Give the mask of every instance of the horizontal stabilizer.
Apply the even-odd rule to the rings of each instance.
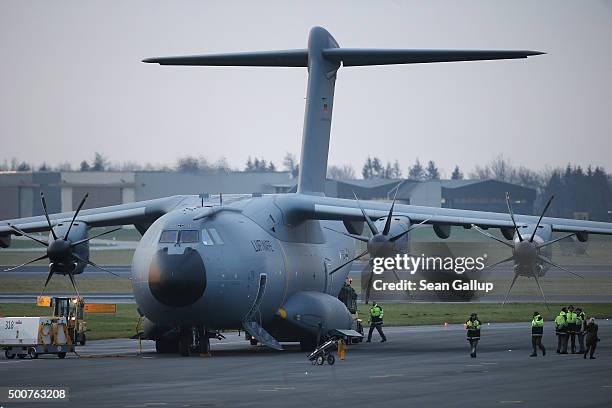
[[[356,66],[423,63],[466,61],[508,59],[526,58],[529,56],[539,55],[543,54],[542,52],[522,50],[439,50],[417,49],[364,49],[344,48],[322,49],[322,54],[326,59],[335,61],[342,62],[343,66]]]
[[[148,63],[157,63],[161,65],[215,66],[259,66],[276,67],[308,67],[308,51],[305,49],[298,49],[294,50],[289,50],[254,52],[233,53],[221,54],[199,55],[152,58],[144,59],[143,62]]]

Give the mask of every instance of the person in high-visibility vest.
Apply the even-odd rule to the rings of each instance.
[[[586,319],[586,315],[581,307],[576,308],[577,319],[576,324],[578,341],[579,345],[579,349],[578,353],[583,354],[585,351],[585,326],[587,322]]]
[[[576,353],[576,344],[575,346],[576,335],[578,331],[577,328],[577,315],[574,310],[574,305],[568,305],[568,311],[566,315],[567,321],[567,328],[568,338],[570,342],[571,348],[571,353],[574,354]]]
[[[470,356],[475,359],[476,355],[476,350],[478,343],[480,339],[480,331],[481,323],[476,313],[472,313],[469,319],[465,322],[465,327],[467,331],[467,339],[470,345],[470,352],[471,350]]]
[[[557,336],[558,340],[557,345],[557,354],[567,354],[567,346],[568,342],[567,335],[567,320],[566,316],[567,310],[564,306],[558,315],[555,319],[555,332]]]
[[[541,350],[543,356],[545,356],[546,352],[545,348],[542,343],[543,332],[544,326],[544,321],[541,315],[537,311],[533,313],[533,315],[531,324],[532,328],[532,343],[533,351],[530,357],[537,357],[537,347]]]
[[[372,335],[375,328],[377,330],[382,339],[381,342],[386,342],[387,339],[382,329],[383,323],[383,318],[384,312],[381,306],[374,302],[372,307],[370,310],[370,327],[368,335],[367,342],[371,342]]]

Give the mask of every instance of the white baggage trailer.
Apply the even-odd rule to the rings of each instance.
[[[55,354],[60,358],[65,358],[67,352],[74,352],[74,345],[69,334],[68,329],[67,322],[65,317],[5,317],[0,319],[0,348],[5,349],[5,355],[8,359],[12,359],[16,356],[21,359],[30,356],[30,358],[36,358],[41,354]]]

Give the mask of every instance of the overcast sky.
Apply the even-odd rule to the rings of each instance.
[[[139,62],[143,57],[298,48],[305,48],[309,29],[316,24],[327,28],[343,47],[421,48],[530,49],[549,53],[525,60],[344,68],[338,72],[329,164],[353,164],[358,174],[367,154],[401,162],[404,173],[416,157],[435,160],[448,176],[456,163],[466,171],[503,153],[514,164],[539,169],[571,163],[602,165],[612,171],[612,2],[608,1],[333,1],[275,2],[185,1],[0,1],[0,160],[15,157],[35,164],[69,162],[75,164],[99,151],[112,160],[174,164],[179,156],[202,155],[213,161],[225,156],[232,166],[243,167],[248,155],[263,157],[280,165],[286,151],[299,155],[307,77],[305,68],[163,67]]]

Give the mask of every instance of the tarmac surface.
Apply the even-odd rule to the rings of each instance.
[[[285,344],[286,351],[277,352],[260,346],[251,346],[236,334],[229,334],[223,342],[212,340],[212,357],[159,355],[154,352],[152,342],[143,342],[143,354],[137,355],[137,341],[124,339],[93,341],[78,350],[80,357],[72,355],[63,360],[48,355],[35,360],[8,360],[0,357],[0,387],[12,386],[21,388],[60,386],[69,388],[70,403],[39,402],[35,404],[0,402],[5,407],[45,406],[174,407],[275,407],[362,406],[382,408],[389,407],[502,407],[509,406],[532,407],[603,407],[612,405],[612,321],[599,321],[601,339],[594,360],[584,360],[581,355],[559,355],[555,353],[556,341],[549,323],[546,327],[544,342],[548,352],[545,357],[530,358],[530,323],[491,324],[483,326],[477,359],[470,358],[464,329],[461,325],[439,326],[391,327],[385,329],[390,341],[381,344],[376,334],[373,343],[350,346],[346,359],[333,365],[314,366],[295,344]]]

